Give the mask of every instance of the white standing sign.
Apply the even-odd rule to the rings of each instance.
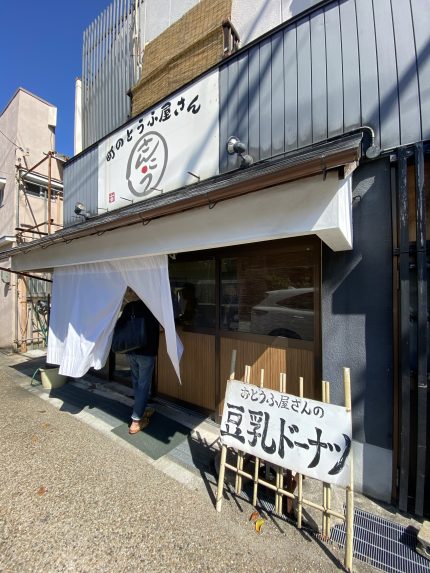
[[[276,465],[322,481],[346,487],[350,484],[350,456],[352,444],[352,431],[351,414],[343,407],[289,395],[237,381],[228,381],[220,432],[222,444],[252,455]]]
[[[99,144],[98,197],[98,206],[109,211],[171,191],[178,188],[218,174],[219,166],[219,118],[218,71],[216,70],[190,86],[172,96],[111,135]]]

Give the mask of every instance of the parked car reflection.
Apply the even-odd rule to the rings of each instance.
[[[267,291],[266,296],[259,304],[254,306],[251,310],[251,332],[264,335],[279,336],[310,341],[314,338],[314,288],[289,288],[280,290]]]

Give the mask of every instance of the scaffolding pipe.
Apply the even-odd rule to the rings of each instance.
[[[35,278],[34,279],[52,283],[53,282],[52,280],[29,274],[29,273],[14,271],[8,268],[2,267],[0,267],[0,271],[1,270],[31,278]]]
[[[47,193],[48,209],[48,235],[51,234],[51,169],[52,153],[50,150],[48,153],[48,189]]]
[[[26,172],[22,174],[21,177],[24,177],[33,171],[47,159],[47,157],[51,155],[51,152],[47,152],[49,153],[31,168],[25,171]]]

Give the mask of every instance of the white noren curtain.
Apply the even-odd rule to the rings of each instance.
[[[151,311],[165,330],[167,351],[180,381],[179,364],[183,349],[181,341],[176,334],[168,272],[167,255],[123,259],[107,262],[76,265],[54,269],[52,303],[49,329],[47,363],[60,365],[60,373],[72,377],[81,377],[92,367],[98,370],[104,366],[110,349],[113,330],[127,285],[131,287]]]

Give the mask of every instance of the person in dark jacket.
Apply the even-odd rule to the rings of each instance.
[[[145,318],[146,339],[147,341],[144,347],[138,348],[126,353],[129,362],[135,398],[131,419],[131,424],[129,428],[129,434],[135,434],[149,425],[150,417],[154,414],[154,409],[147,406],[150,392],[156,357],[158,352],[159,338],[159,324],[157,320],[144,303],[137,296],[131,289],[128,289],[126,298],[131,301],[126,304],[120,317],[118,322],[128,321],[132,316]]]

